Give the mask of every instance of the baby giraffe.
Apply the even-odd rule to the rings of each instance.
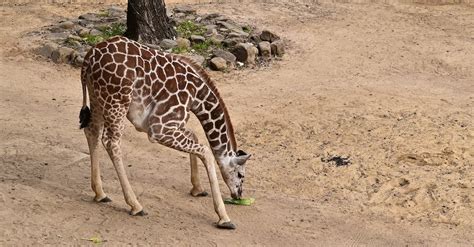
[[[160,52],[123,37],[114,37],[106,41],[99,43],[89,51],[85,57],[81,72],[83,95],[83,104],[80,114],[80,125],[84,130],[90,150],[91,164],[91,186],[95,193],[95,202],[109,202],[110,200],[103,191],[98,158],[98,144],[100,139],[111,159],[119,178],[126,202],[131,208],[131,215],[145,215],[143,208],[137,199],[127,178],[122,159],[121,142],[125,116],[139,131],[147,133],[149,140],[190,154],[191,172],[191,196],[206,196],[198,177],[197,157],[204,163],[210,183],[215,210],[219,217],[217,228],[234,229],[235,227],[228,216],[221,196],[215,166],[216,161],[233,198],[240,198],[245,174],[245,163],[250,156],[237,148],[234,132],[226,107],[216,87],[204,70],[192,61],[185,57]],[[211,148],[199,143],[193,132],[185,127],[191,112],[196,115],[202,125]],[[89,94],[90,108],[86,105]]]

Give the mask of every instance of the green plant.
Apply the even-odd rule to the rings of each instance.
[[[243,31],[247,33],[251,33],[253,29],[251,28],[253,27],[245,26],[241,28],[243,29]]]
[[[107,26],[100,29],[100,30],[103,34],[104,38],[107,38],[112,37],[118,35],[122,35],[125,33],[126,29],[126,25],[122,23],[113,23],[109,26]]]
[[[189,51],[188,48],[176,47],[172,49],[172,52],[178,54],[180,54],[185,53]]]
[[[196,24],[193,21],[187,20],[186,21],[179,23],[176,28],[179,37],[188,38],[190,38],[191,35],[204,35],[206,31],[206,29],[204,26]]]
[[[211,41],[209,40],[205,40],[204,42],[198,43],[192,45],[192,49],[193,49],[198,53],[203,53],[207,52],[212,45]]]
[[[102,33],[98,35],[89,35],[91,34],[86,35],[83,39],[84,42],[90,45],[94,45],[108,39],[108,38],[119,35],[123,35],[125,33],[126,29],[126,28],[125,24],[119,23],[114,23],[109,26],[107,26],[99,28],[99,29]]]
[[[105,40],[104,39],[101,35],[91,35],[90,34],[86,35],[83,39],[83,41],[89,45],[91,45],[91,46],[101,42]]]

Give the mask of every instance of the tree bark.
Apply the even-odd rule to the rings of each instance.
[[[173,39],[177,36],[176,32],[170,20],[167,15],[164,0],[128,0],[127,21],[127,30],[125,36],[131,39],[145,43],[152,44],[158,44],[164,38]]]

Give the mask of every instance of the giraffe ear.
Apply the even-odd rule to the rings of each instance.
[[[252,155],[248,154],[241,150],[238,150],[236,154],[238,155],[236,157],[235,160],[238,165],[244,165],[245,163],[251,156]]]

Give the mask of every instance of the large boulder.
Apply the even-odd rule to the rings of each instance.
[[[76,53],[74,49],[67,47],[60,47],[52,52],[51,57],[52,60],[56,63],[67,63],[74,59]]]
[[[212,55],[215,57],[219,57],[224,59],[227,62],[232,64],[236,62],[236,56],[230,52],[229,52],[225,50],[217,49],[218,50],[214,50]]]
[[[189,48],[190,48],[191,44],[191,43],[188,39],[184,38],[178,38],[176,39],[177,47],[181,49],[185,49],[185,50]]]
[[[261,34],[260,35],[260,39],[263,41],[273,42],[280,39],[280,37],[274,33],[268,30],[263,30]]]
[[[160,42],[159,46],[166,50],[174,48],[177,46],[177,42],[174,40],[168,39],[164,39]]]
[[[227,61],[224,59],[220,57],[215,57],[211,59],[209,63],[209,67],[213,70],[222,71],[227,69]]]
[[[285,49],[284,42],[282,40],[278,40],[271,43],[271,53],[272,55],[280,57],[284,55],[285,51]]]
[[[203,36],[197,35],[192,35],[191,34],[190,39],[193,43],[201,43],[205,41],[205,38]]]
[[[236,57],[236,60],[240,62],[249,64],[253,64],[255,63],[255,59],[258,52],[258,49],[250,43],[240,43],[235,46],[235,47],[232,52]]]
[[[270,42],[266,41],[263,41],[258,44],[259,53],[262,57],[266,58],[270,58],[271,56],[271,46]]]
[[[55,43],[49,42],[47,42],[37,49],[36,52],[37,54],[47,58],[50,58],[53,52],[58,49],[59,46]]]

